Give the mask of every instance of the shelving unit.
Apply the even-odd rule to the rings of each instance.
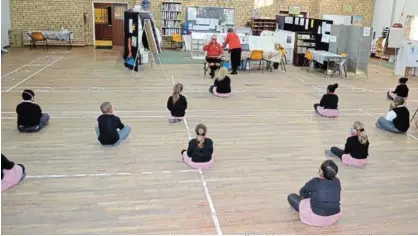
[[[315,49],[316,45],[316,39],[314,34],[311,34],[307,32],[308,33],[297,33],[296,36],[296,45],[295,49],[294,62],[293,64],[298,66],[302,66],[304,61],[304,57],[307,50],[311,49]]]
[[[181,35],[181,21],[179,18],[180,13],[181,15],[182,9],[182,3],[178,2],[170,2],[164,1],[161,6],[162,8],[162,29],[161,31],[163,36],[171,36],[176,33]]]
[[[192,59],[204,59],[205,57],[205,53],[203,50],[204,45],[205,43],[205,39],[196,39],[192,38],[191,51],[191,55]]]
[[[274,31],[276,30],[276,19],[272,18],[252,18],[251,26],[253,34],[254,35],[260,35],[263,30],[267,30]]]

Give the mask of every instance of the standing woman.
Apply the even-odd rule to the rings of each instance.
[[[242,53],[241,45],[239,37],[234,31],[232,28],[228,28],[228,33],[225,40],[223,44],[223,48],[225,48],[228,44],[229,46],[230,58],[232,69],[232,73],[230,74],[237,74],[237,70],[240,64],[241,60],[241,51]]]

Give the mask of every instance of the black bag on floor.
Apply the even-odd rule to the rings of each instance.
[[[278,69],[279,65],[279,63],[275,62],[273,64],[273,68],[276,69]]]

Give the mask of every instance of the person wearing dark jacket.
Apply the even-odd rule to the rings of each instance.
[[[206,126],[202,124],[198,124],[195,129],[196,134],[198,138],[190,139],[187,150],[183,149],[181,152],[182,160],[191,167],[198,169],[203,169],[210,168],[213,163],[213,159],[212,155],[214,150],[213,146],[213,142],[210,138],[206,138],[207,130]]]
[[[131,132],[131,128],[129,126],[125,125],[121,122],[120,118],[113,114],[114,110],[110,102],[104,102],[101,106],[102,115],[98,117],[98,125],[96,128],[96,133],[98,137],[99,142],[103,145],[116,145],[127,138]]]
[[[377,120],[376,127],[390,132],[397,133],[406,133],[408,130],[410,126],[410,114],[408,109],[404,106],[405,100],[401,97],[395,97],[392,108],[387,114],[386,117],[381,117]]]
[[[335,117],[339,115],[338,108],[339,97],[335,94],[335,90],[338,88],[338,84],[334,84],[332,85],[328,85],[327,90],[327,94],[324,94],[319,103],[314,104],[314,108],[316,112],[322,116],[329,117]]]
[[[338,172],[338,166],[331,160],[326,160],[321,165],[319,171],[319,177],[313,178],[303,186],[298,194],[290,194],[288,197],[288,201],[292,208],[299,212],[300,219],[303,223],[314,226],[328,226],[338,221],[341,216],[340,199],[341,201],[341,185],[339,180],[336,176]]]
[[[344,150],[337,147],[331,147],[331,149],[325,151],[325,154],[332,157],[336,156],[342,160],[345,165],[354,166],[358,167],[363,166],[367,164],[368,151],[369,147],[369,142],[368,137],[365,131],[363,123],[359,121],[355,121],[351,130],[350,135],[347,139]]]
[[[1,169],[2,171],[1,176],[1,180],[2,192],[6,191],[6,190],[22,181],[26,177],[25,168],[22,164],[17,164],[17,165],[13,162],[9,161],[2,153],[1,156]]]
[[[38,104],[34,103],[35,97],[35,93],[31,90],[25,89],[22,94],[23,101],[16,107],[17,119],[17,124],[19,132],[35,132],[39,131],[49,124],[50,115],[42,112],[41,108]]]
[[[179,83],[178,83],[174,85],[173,91],[173,95],[169,97],[169,98],[167,102],[167,108],[170,112],[169,123],[174,123],[182,121],[186,113],[187,105],[187,100],[181,93],[183,89],[183,85]]]
[[[209,92],[214,94],[215,96],[224,97],[228,97],[231,93],[231,79],[226,75],[227,73],[227,71],[225,67],[222,67],[219,71],[214,82],[214,85],[210,86],[209,91]]]
[[[391,100],[393,100],[397,97],[401,97],[405,99],[407,98],[409,93],[409,89],[407,85],[406,84],[409,78],[403,77],[399,79],[398,82],[399,83],[394,91],[388,91],[387,94],[387,98]]]

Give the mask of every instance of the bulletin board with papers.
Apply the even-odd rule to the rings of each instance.
[[[187,7],[186,20],[193,24],[193,31],[218,31],[221,26],[233,27],[235,20],[235,12],[234,8],[207,7]]]

